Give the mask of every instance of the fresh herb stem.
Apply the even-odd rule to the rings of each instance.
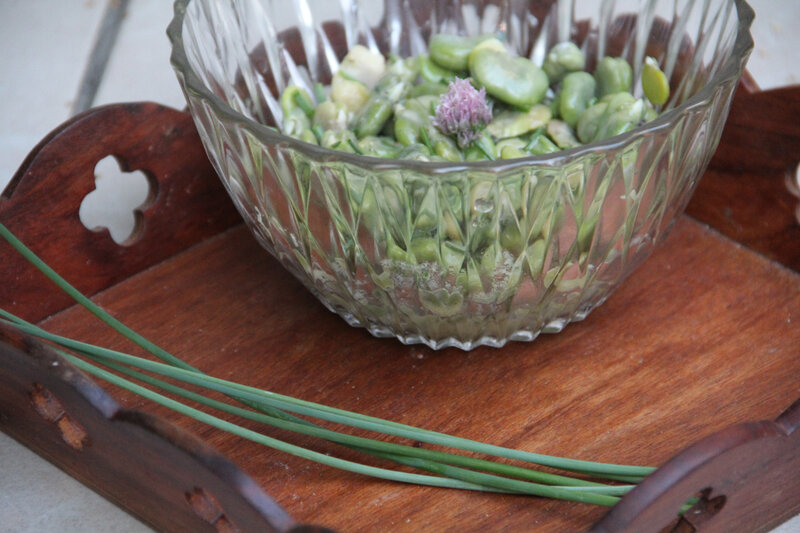
[[[351,139],[349,139],[348,142],[350,146],[354,151],[356,154],[363,155],[362,151],[356,143]]]
[[[423,484],[454,488],[467,488],[475,490],[483,490],[482,486],[466,484],[457,480],[393,471],[359,464],[336,458],[275,439],[213,416],[143,387],[93,365],[75,356],[62,351],[61,355],[78,368],[111,384],[199,421],[243,438],[259,443],[277,450],[348,471],[359,473],[402,482]]]
[[[421,126],[419,129],[420,138],[430,153],[435,153],[432,145],[427,131],[425,126]]]
[[[322,143],[322,138],[324,131],[322,127],[318,124],[314,124],[316,125],[312,126],[311,130],[317,140],[317,143],[320,144]]]
[[[186,362],[174,356],[131,329],[108,313],[71,285],[28,248],[4,225],[0,222],[0,235],[25,258],[68,295],[106,324],[134,343],[160,359],[176,367],[191,370],[197,370]]]
[[[631,490],[633,486],[613,486],[526,469],[463,456],[344,434],[316,426],[287,421],[226,404],[130,369],[121,365],[105,362],[106,366],[163,390],[210,407],[254,421],[302,434],[317,437],[399,463],[464,481],[482,485],[488,489],[524,494],[540,495],[541,483],[560,489],[611,496],[621,496]],[[540,482],[534,484],[460,468],[454,468],[447,465],[457,465],[489,471],[502,475],[519,477]],[[603,504],[596,501],[586,503]]]
[[[307,98],[307,96],[304,91],[302,92],[297,91],[294,95],[293,99],[295,104],[308,116],[313,116],[315,109],[312,103]]]
[[[593,488],[551,486],[498,477],[444,465],[434,468],[427,462],[421,463],[421,467],[430,468],[450,477],[441,477],[402,472],[358,463],[311,450],[276,439],[219,418],[150,390],[98,367],[64,351],[60,351],[61,355],[76,367],[109,383],[189,417],[235,435],[286,453],[344,470],[364,475],[400,482],[451,488],[486,491],[494,489],[498,491],[539,496],[598,505],[612,506],[618,501],[617,497],[599,493]],[[479,481],[473,482],[454,478],[456,473],[465,478]],[[411,466],[417,461],[410,460]]]
[[[371,417],[305,401],[209,376],[196,372],[175,368],[171,366],[58,336],[42,330],[20,325],[21,329],[71,349],[77,350],[105,361],[111,361],[131,366],[225,394],[231,397],[264,407],[292,412],[354,427],[430,443],[437,445],[456,448],[540,464],[541,457],[537,454],[502,448]],[[553,464],[543,465],[563,469],[564,461],[569,466],[574,466],[570,460],[545,456]],[[590,472],[597,473],[595,463],[579,462]],[[631,475],[631,472],[612,472],[609,474]],[[8,317],[8,313],[0,309],[0,316]],[[505,454],[494,453],[496,449]]]
[[[133,342],[164,361],[168,362],[170,366],[106,350],[119,356],[117,360],[128,358],[129,364],[174,377],[179,374],[188,382],[216,390],[226,390],[234,397],[260,410],[267,409],[267,413],[280,419],[286,420],[294,417],[275,409],[282,405],[294,412],[397,436],[402,436],[429,443],[552,467],[599,477],[608,476],[622,476],[627,480],[638,480],[655,470],[649,467],[618,465],[561,458],[491,445],[345,411],[225,381],[205,375],[187,363],[167,352],[121,323],[72,286],[39,258],[0,222],[0,235],[30,262],[66,293],[104,322]]]
[[[495,159],[494,154],[490,153],[487,149],[482,143],[478,142],[473,142],[474,146],[489,160],[493,160]]]
[[[327,95],[325,91],[324,87],[320,82],[316,82],[313,87],[314,94],[316,101],[317,99],[317,104],[324,102],[327,99]]]
[[[324,439],[411,466],[435,472],[442,472],[442,463],[558,486],[590,488],[596,492],[611,495],[625,494],[632,486],[611,486],[600,483],[474,458],[443,452],[349,435],[319,427],[303,419],[288,420],[282,417],[255,412],[218,401],[106,360],[105,365],[147,384],[215,409],[283,429]],[[49,333],[35,325],[26,322],[0,309],[0,315],[27,333],[52,341],[92,359],[103,357],[97,355],[98,348]],[[451,477],[464,477],[468,474],[451,470]]]

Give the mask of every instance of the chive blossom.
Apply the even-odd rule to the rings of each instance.
[[[480,136],[480,130],[493,119],[491,109],[486,99],[486,92],[484,88],[476,90],[467,79],[456,78],[449,84],[448,92],[441,96],[439,103],[436,107],[434,124],[444,133],[448,135],[456,135],[459,146],[463,148]]]

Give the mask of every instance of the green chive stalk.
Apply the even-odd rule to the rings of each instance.
[[[613,506],[617,496],[626,493],[632,486],[615,486],[439,451],[413,447],[344,434],[323,428],[285,411],[382,433],[453,448],[523,461],[586,475],[636,483],[651,472],[653,468],[599,463],[567,459],[499,447],[346,411],[207,376],[192,366],[164,350],[121,323],[73,287],[40,259],[0,223],[0,235],[62,290],[104,322],[133,342],[168,364],[163,364],[53,335],[0,309],[1,322],[10,323],[31,334],[53,342],[153,386],[210,407],[277,427],[322,438],[372,455],[446,476],[459,483],[442,485],[441,478],[435,477],[437,486],[529,494]],[[81,368],[92,374],[196,419],[227,431],[229,423],[165,397],[65,353],[67,358]],[[130,369],[121,364],[127,365],[225,394],[262,412],[258,413],[214,400]],[[239,428],[245,432],[230,432],[306,458],[286,442],[277,447],[274,439],[256,433],[267,440],[257,438],[244,428]],[[401,481],[393,470],[388,474],[370,470],[377,468],[355,463],[366,470],[338,463],[331,466]],[[432,476],[422,476],[419,481],[404,481],[418,483]],[[511,479],[499,476],[510,476],[523,479]]]

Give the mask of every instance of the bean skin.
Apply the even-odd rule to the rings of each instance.
[[[577,45],[571,42],[562,42],[552,47],[548,53],[542,68],[548,76],[551,84],[559,82],[567,73],[582,71],[585,67],[585,57]]]
[[[356,137],[361,138],[378,133],[392,114],[392,103],[384,98],[378,97],[371,98],[364,110],[359,116],[355,129]]]
[[[556,152],[560,149],[545,135],[543,131],[540,132],[534,133],[528,143],[526,144],[525,149],[528,153],[535,155],[541,155]]]
[[[485,87],[488,94],[508,104],[527,108],[540,102],[547,91],[549,83],[547,76],[542,69],[526,58],[511,55],[507,53],[485,48],[476,52],[471,73],[474,80],[481,86]]]
[[[643,68],[641,80],[642,88],[646,98],[654,105],[659,106],[665,104],[669,98],[670,90],[669,83],[665,74],[659,67],[655,59],[651,57],[647,57]]]
[[[547,134],[555,143],[560,149],[568,149],[580,145],[580,142],[575,137],[571,129],[567,123],[559,120],[551,120],[547,126]]]
[[[426,55],[419,56],[419,68],[421,78],[425,81],[433,83],[446,83],[452,80],[457,75],[454,71],[440,66],[433,61],[430,57]]]
[[[484,40],[491,38],[491,35],[483,35],[475,37],[465,37],[456,35],[444,34],[437,34],[432,37],[429,44],[429,51],[430,57],[434,62],[440,66],[453,71],[464,71],[468,70],[469,55],[478,43]]]
[[[539,128],[545,126],[551,118],[551,113],[549,108],[544,105],[535,105],[528,112],[523,112],[510,110],[499,113],[487,127],[487,131],[495,138],[500,139],[515,137]]]
[[[630,91],[632,83],[632,69],[624,58],[603,57],[598,63],[594,76],[597,83],[597,91],[599,98],[609,94]]]
[[[575,127],[581,114],[586,110],[589,103],[594,97],[596,88],[596,83],[594,78],[589,74],[585,72],[572,72],[564,78],[559,101],[559,113],[563,120],[572,127]]]

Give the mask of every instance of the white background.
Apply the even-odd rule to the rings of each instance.
[[[103,0],[0,0],[0,190],[6,185],[26,155],[50,130],[69,117],[72,103],[105,6]],[[147,527],[84,487],[5,435],[0,432],[0,532],[70,533],[113,530],[117,533],[150,531]],[[169,64],[169,45],[164,31],[172,16],[171,3],[166,0],[132,0],[96,99],[95,105],[115,102],[151,100],[182,109],[185,103]],[[763,89],[800,83],[800,3],[795,0],[749,0],[757,14],[753,30],[755,48],[748,68]],[[800,533],[800,516],[780,528],[781,533]],[[124,209],[124,198],[120,204],[110,203],[109,210]],[[141,193],[134,190],[129,197]]]

